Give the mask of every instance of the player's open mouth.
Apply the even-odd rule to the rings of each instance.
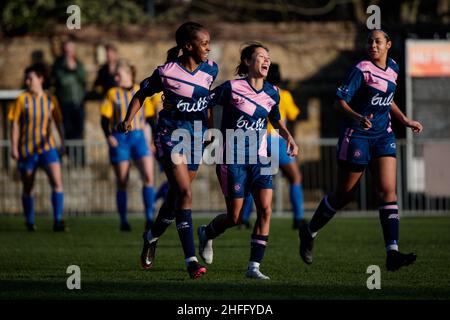
[[[261,70],[268,71],[269,67],[270,66],[265,65],[261,65],[263,66],[261,68],[263,69]]]

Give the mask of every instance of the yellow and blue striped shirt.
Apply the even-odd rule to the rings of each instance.
[[[283,120],[284,122],[287,118],[290,122],[296,119],[300,112],[300,108],[296,105],[294,100],[291,94],[288,90],[280,89],[279,90],[280,98],[279,109],[282,122]],[[267,132],[271,134],[275,134],[275,132],[273,126],[272,126],[269,121],[267,128]]]
[[[101,115],[111,120],[111,127],[114,128],[125,118],[129,104],[133,96],[139,89],[139,85],[135,84],[130,90],[119,87],[110,88],[107,93],[101,105]],[[139,109],[134,118],[132,124],[132,130],[142,130],[145,128],[146,118],[152,117],[156,114],[155,107],[150,98],[145,98],[143,108]]]
[[[22,158],[35,154],[40,154],[55,147],[55,141],[51,133],[51,122],[52,118],[58,123],[62,123],[62,114],[58,103],[55,97],[49,93],[45,92],[39,96],[33,94],[29,92],[23,92],[17,99],[10,109],[8,115],[8,120],[12,122],[19,122],[19,152]]]

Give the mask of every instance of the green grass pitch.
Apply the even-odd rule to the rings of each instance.
[[[291,229],[291,220],[284,218],[272,218],[269,244],[260,270],[271,277],[270,281],[258,281],[246,279],[244,275],[249,255],[250,231],[233,228],[214,241],[214,263],[208,267],[207,275],[197,280],[191,280],[185,270],[182,250],[173,224],[159,241],[154,268],[146,271],[139,269],[139,258],[142,242],[143,219],[136,217],[129,218],[134,231],[127,233],[118,231],[118,217],[71,217],[66,220],[71,231],[65,233],[55,233],[51,231],[52,221],[49,217],[36,217],[38,232],[30,233],[25,230],[22,217],[0,216],[0,299],[97,299],[204,300],[237,299],[253,300],[344,299],[450,299],[450,217],[424,218],[401,218],[400,249],[404,251],[416,251],[419,259],[412,265],[395,272],[387,272],[385,268],[385,256],[380,225],[377,218],[336,218],[320,232],[316,242],[314,263],[308,267],[299,258],[297,233]],[[81,269],[81,290],[68,290],[66,285],[68,265],[78,265]],[[366,271],[369,265],[378,265],[381,269],[381,290],[367,290],[366,282],[369,275]],[[209,222],[210,218],[194,215],[194,226]]]

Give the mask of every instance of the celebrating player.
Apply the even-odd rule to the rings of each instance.
[[[192,22],[186,22],[178,28],[175,35],[176,39],[176,46],[169,50],[166,63],[155,70],[151,76],[143,81],[139,90],[133,98],[124,121],[119,126],[119,130],[125,132],[131,129],[133,119],[137,111],[141,106],[145,98],[159,92],[164,91],[164,108],[160,112],[156,132],[156,139],[157,155],[162,162],[169,184],[169,191],[152,228],[144,234],[144,244],[141,256],[141,265],[145,270],[153,266],[157,241],[175,218],[178,233],[183,249],[188,273],[192,279],[200,277],[206,272],[206,268],[198,263],[195,253],[194,238],[192,220],[192,197],[191,184],[196,174],[203,151],[203,143],[198,147],[195,141],[202,138],[204,132],[208,126],[208,110],[209,90],[218,73],[218,66],[207,57],[210,51],[210,36],[208,32],[202,25]],[[174,148],[177,143],[172,140],[172,135],[176,129],[183,129],[191,143],[182,143],[186,147],[179,151]],[[200,129],[194,132],[196,123]],[[178,56],[181,49],[182,55]]]
[[[261,159],[267,156],[267,141],[266,131],[268,118],[276,129],[280,130],[281,136],[286,139],[288,152],[293,156],[297,156],[298,148],[280,117],[279,108],[279,94],[277,88],[264,80],[269,70],[270,64],[270,59],[268,51],[262,44],[254,43],[245,47],[241,53],[240,63],[236,70],[236,74],[244,77],[240,79],[227,81],[212,91],[212,104],[218,104],[224,106],[221,128],[224,138],[223,151],[223,159],[229,160],[223,164],[218,164],[216,170],[226,202],[227,213],[218,215],[206,226],[198,227],[199,245],[199,252],[206,264],[211,264],[213,260],[212,240],[221,234],[227,229],[236,225],[240,222],[240,216],[245,196],[251,192],[255,200],[257,211],[257,219],[251,237],[251,252],[246,276],[255,279],[270,279],[259,270],[268,241],[270,221],[272,196],[272,174],[267,171],[269,165]],[[235,130],[240,128],[242,133],[249,134],[249,141],[238,138],[243,143],[242,147],[237,147],[234,143],[235,137],[226,135],[229,129]],[[259,157],[256,162],[252,164],[251,157],[257,153]],[[243,163],[235,158],[244,159]]]
[[[301,224],[305,221],[303,218],[304,214],[303,207],[303,189],[301,183],[301,174],[294,157],[288,155],[287,151],[286,140],[280,138],[269,122],[267,130],[268,132],[268,152],[273,157],[277,157],[281,169],[283,173],[288,179],[290,184],[289,191],[290,199],[293,210],[293,229],[298,229]],[[280,100],[279,107],[281,120],[286,121],[286,119],[293,121],[298,117],[300,111],[289,91],[284,89],[279,88]],[[250,195],[244,198],[244,201],[241,226],[250,228],[249,218],[251,214],[253,203],[253,197]],[[278,87],[281,82],[281,76],[278,64],[272,63],[269,70],[266,80],[270,83]],[[279,141],[275,144],[279,146],[278,150],[271,150],[272,142],[270,142],[275,139]]]
[[[375,185],[380,200],[379,215],[387,252],[386,265],[387,270],[394,271],[415,261],[417,256],[413,253],[404,254],[398,251],[399,227],[399,217],[396,191],[396,142],[394,134],[391,128],[390,112],[407,127],[411,128],[414,133],[421,133],[422,125],[418,122],[407,118],[393,100],[399,69],[398,65],[387,55],[392,44],[387,33],[381,30],[370,31],[367,41],[367,48],[368,58],[361,61],[353,67],[345,84],[338,88],[336,95],[342,110],[346,116],[344,120],[338,145],[337,154],[339,166],[338,175],[338,185],[332,194],[323,198],[309,223],[302,226],[299,231],[300,243],[300,255],[305,263],[311,264],[313,260],[313,244],[318,231],[326,225],[336,212],[352,200],[355,188],[365,169],[368,165],[374,178]]]
[[[150,229],[153,222],[153,206],[154,202],[153,175],[153,162],[149,148],[149,132],[146,123],[155,115],[155,111],[150,99],[145,99],[144,104],[144,109],[137,112],[136,116],[133,121],[133,127],[127,135],[123,135],[117,132],[115,128],[124,118],[130,101],[135,93],[139,90],[139,86],[134,83],[134,67],[124,60],[119,60],[116,69],[116,80],[119,86],[109,89],[101,106],[101,123],[109,148],[110,161],[113,167],[116,176],[117,184],[116,202],[120,217],[120,230],[125,231],[132,230],[127,219],[127,187],[129,175],[130,163],[130,157],[135,160],[143,182],[142,194],[145,210],[146,226],[146,230]]]
[[[51,197],[54,219],[53,231],[66,231],[65,225],[62,219],[63,211],[63,189],[60,160],[55,141],[51,132],[51,126],[52,118],[55,122],[61,142],[64,146],[63,134],[62,115],[56,98],[43,90],[44,72],[39,66],[34,65],[25,69],[25,82],[27,90],[19,96],[8,114],[8,118],[11,123],[11,155],[13,159],[17,160],[23,186],[22,203],[25,215],[27,230],[36,231],[35,222],[34,199],[32,194],[36,171],[39,166],[44,169],[48,177],[52,190]],[[64,150],[63,145],[60,150]]]

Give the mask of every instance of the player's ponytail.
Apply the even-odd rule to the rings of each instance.
[[[266,50],[266,51],[270,51],[264,46],[258,42],[251,42],[253,43],[248,43],[241,51],[240,64],[236,67],[235,74],[239,76],[243,76],[247,75],[249,71],[247,65],[245,61],[250,60],[253,54],[257,48],[262,48]]]
[[[166,63],[169,62],[175,61],[178,58],[180,50],[180,47],[176,46],[174,47],[173,47],[167,51],[167,56]]]
[[[184,49],[186,44],[194,40],[197,32],[205,29],[203,25],[195,22],[186,22],[179,27],[176,31],[175,35],[176,43],[177,45],[167,51],[167,56],[166,63],[174,61],[178,58],[180,51]]]

